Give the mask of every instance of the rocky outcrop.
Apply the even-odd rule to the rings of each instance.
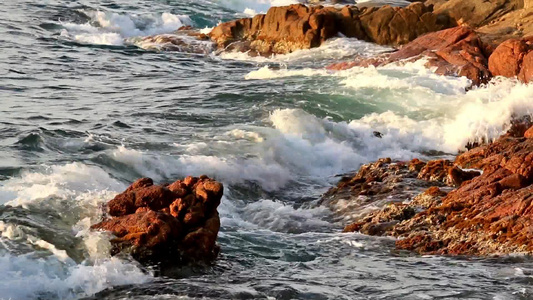
[[[516,77],[527,84],[533,77],[533,37],[523,39],[511,39],[502,43],[497,47],[489,58],[489,62],[488,63],[489,69],[493,76]]]
[[[355,61],[336,64],[329,66],[328,69],[337,70],[345,69],[357,66],[365,66],[372,65],[377,66],[392,63],[411,61],[422,59],[427,59],[426,67],[434,69],[437,74],[444,75],[455,75],[468,77],[476,85],[488,81],[491,77],[485,52],[485,47],[478,36],[475,31],[467,27],[460,26],[427,34],[417,38],[392,54],[388,54],[380,58],[362,59],[355,59]]]
[[[241,51],[249,51],[262,55],[269,55],[275,53],[288,53],[301,49],[307,49],[320,46],[326,40],[339,35],[356,38],[385,45],[402,45],[425,33],[439,30],[448,27],[450,23],[448,17],[435,15],[430,8],[421,3],[414,3],[404,8],[387,6],[359,8],[355,6],[346,6],[341,9],[330,7],[315,6],[309,7],[299,4],[281,7],[273,7],[265,14],[224,23],[214,28],[209,35],[219,48]]]
[[[110,241],[113,245],[112,254],[127,253],[140,262],[153,263],[185,264],[191,262],[208,262],[214,260],[219,252],[216,240],[220,226],[220,222],[217,208],[220,203],[223,192],[223,185],[205,176],[199,178],[189,177],[166,186],[154,185],[150,178],[141,178],[135,182],[123,192],[107,203],[107,212],[112,217],[92,226],[91,229],[109,231],[116,237]]]
[[[494,0],[490,1],[480,0],[471,0],[467,1],[461,0],[429,0],[428,3],[434,5],[436,14],[437,13],[445,14],[456,20],[459,24],[463,24],[477,28],[495,21],[510,12],[520,9],[524,7],[524,0]]]
[[[408,162],[394,161],[389,158],[382,158],[376,162],[363,165],[357,173],[342,178],[337,185],[325,193],[321,199],[320,204],[330,207],[336,214],[337,218],[347,223],[357,221],[365,215],[387,204],[402,206],[404,202],[408,202],[423,191],[433,186],[440,187],[444,190],[452,189],[446,185],[453,184],[446,176],[436,177],[430,174],[447,174],[446,163],[440,164],[441,160],[426,162],[415,159]],[[432,181],[425,180],[424,177],[431,177]]]
[[[462,255],[483,255],[517,253],[521,252],[533,253],[533,232],[528,229],[533,227],[533,139],[528,137],[530,130],[513,130],[492,143],[472,149],[458,156],[454,163],[458,167],[482,168],[484,172],[462,182],[459,187],[446,195],[435,188],[428,190],[407,203],[391,204],[376,212],[370,214],[347,226],[344,231],[357,231],[373,235],[389,235],[400,237],[396,244],[399,249],[413,250],[420,253]],[[435,165],[444,165],[442,162]]]

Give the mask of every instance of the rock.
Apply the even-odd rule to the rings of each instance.
[[[450,26],[448,19],[442,20],[421,2],[415,2],[404,8],[392,7],[388,5],[383,6],[377,9],[369,9],[360,15],[361,25],[368,36],[367,40],[382,45],[403,45],[426,33],[440,30]]]
[[[522,81],[527,83],[533,75],[533,45],[530,44],[533,40],[523,39],[511,39],[502,43],[497,47],[489,58],[489,69],[493,76],[517,77]],[[530,57],[527,56],[531,53]]]
[[[111,241],[113,245],[112,254],[117,254],[122,251],[126,250],[130,251],[132,256],[139,261],[144,262],[151,260],[163,258],[167,258],[172,255],[172,249],[178,246],[179,237],[183,234],[182,226],[178,220],[170,215],[160,212],[150,210],[146,210],[110,219],[94,225],[90,228],[102,230],[110,231],[117,237]]]
[[[532,126],[524,133],[524,137],[530,139],[532,139],[533,137],[533,126]]]
[[[387,54],[379,58],[362,59],[358,59],[353,62],[329,65],[328,69],[337,70],[345,69],[355,66],[365,66],[372,65],[376,66],[394,63],[401,63],[409,61],[415,61],[423,58],[428,60],[425,66],[435,69],[436,74],[465,76],[470,79],[476,85],[486,82],[491,78],[491,74],[488,69],[487,59],[484,50],[485,46],[481,41],[479,37],[471,28],[460,26],[422,35],[404,46],[399,50],[391,54]]]
[[[301,49],[308,49],[319,46],[327,40],[340,34],[380,44],[395,45],[405,44],[422,34],[449,27],[448,19],[438,16],[431,12],[430,8],[421,3],[414,3],[405,8],[393,7],[387,5],[379,8],[373,7],[360,9],[356,6],[346,6],[340,9],[331,7],[314,6],[310,7],[300,4],[270,8],[265,15],[261,14],[257,15],[252,18],[246,18],[223,23],[214,28],[208,36],[222,49],[241,51],[250,51],[254,54],[267,55],[275,53],[288,53]]]
[[[519,0],[495,0],[491,1],[477,0],[471,0],[467,1],[459,0],[450,0],[446,1],[442,1],[435,10],[436,13],[448,15],[450,17],[454,19],[460,24],[464,24],[473,27],[479,27],[499,18],[510,12],[523,7],[523,1]]]
[[[422,168],[418,174],[417,178],[428,181],[434,181],[445,182],[448,176],[448,170],[453,167],[453,163],[447,160],[436,160],[430,161]]]
[[[122,193],[107,203],[108,212],[112,217],[92,226],[91,229],[109,231],[117,237],[111,240],[113,246],[112,254],[127,253],[139,261],[145,263],[163,263],[172,265],[196,262],[209,262],[215,259],[219,251],[216,243],[216,239],[220,226],[220,222],[217,210],[223,194],[223,185],[205,176],[198,178],[189,176],[183,180],[179,180],[167,186],[154,185],[152,180],[148,178],[143,178],[136,181]]]
[[[342,218],[347,223],[355,223],[360,222],[362,217],[386,205],[403,205],[404,202],[409,202],[419,194],[429,187],[437,185],[444,185],[442,181],[434,182],[430,182],[423,180],[417,178],[419,171],[427,164],[417,159],[407,162],[393,161],[389,158],[383,158],[375,162],[361,166],[358,172],[349,176],[343,177],[336,187],[332,188],[322,196],[318,204],[328,206],[333,210],[338,218]]]
[[[392,235],[400,238],[396,243],[397,248],[411,250],[426,254],[473,255],[487,255],[517,253],[533,253],[533,231],[528,229],[533,227],[533,139],[517,135],[516,125],[510,131],[495,141],[463,153],[455,161],[456,166],[450,166],[449,162],[441,161],[429,162],[418,174],[419,178],[428,179],[437,178],[441,181],[444,174],[442,170],[448,168],[447,175],[453,177],[458,188],[446,194],[434,186],[410,201],[393,208],[389,205],[380,210],[360,217],[358,221],[345,227],[345,231],[359,231],[363,233],[375,235]],[[483,169],[483,174],[466,172],[457,167],[467,165]],[[415,210],[416,214],[398,214],[408,209]]]

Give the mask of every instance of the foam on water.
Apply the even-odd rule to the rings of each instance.
[[[153,15],[120,14],[114,12],[110,12],[87,10],[80,10],[80,12],[86,15],[91,20],[85,24],[80,24],[65,22],[60,22],[64,29],[61,33],[62,36],[72,39],[82,43],[92,44],[113,45],[123,45],[130,38],[146,36],[173,32],[183,26],[188,25],[193,25],[191,19],[185,15],[177,15],[167,12],[161,14]]]
[[[292,4],[296,4],[305,1],[291,0],[220,0],[220,4],[223,6],[239,13],[242,13],[247,16],[253,16],[260,13],[266,13],[270,7],[277,6],[284,6]]]
[[[220,53],[219,57],[226,60],[248,61],[258,63],[267,63],[271,62],[278,63],[295,63],[309,61],[317,62],[319,63],[329,59],[338,61],[344,58],[348,59],[355,56],[368,57],[374,56],[391,50],[391,48],[370,43],[352,38],[331,38],[319,47],[315,48],[295,51],[291,53],[274,55],[270,57],[256,56],[251,56],[247,53],[239,52],[224,52]]]
[[[100,168],[95,166],[91,166],[80,163],[72,163],[64,165],[43,166],[41,172],[24,172],[21,176],[2,182],[0,186],[0,203],[5,205],[14,206],[23,206],[36,203],[53,208],[60,204],[58,200],[66,200],[77,206],[90,206],[95,207],[100,203],[124,188],[124,185],[109,176],[109,174]]]
[[[324,128],[341,132],[346,144],[355,137],[362,137],[364,132],[378,131],[384,134],[383,139],[373,139],[369,138],[357,141],[362,149],[357,152],[369,160],[377,158],[366,154],[370,150],[379,156],[387,156],[405,159],[422,151],[435,150],[453,153],[464,148],[467,142],[476,139],[494,139],[506,131],[512,118],[533,114],[533,86],[520,83],[513,79],[495,78],[489,84],[469,90],[470,81],[463,77],[439,76],[424,67],[424,60],[402,65],[389,65],[381,67],[357,68],[336,72],[320,69],[284,69],[274,70],[264,67],[246,74],[245,79],[280,79],[288,77],[304,77],[325,76],[337,78],[340,85],[345,87],[344,93],[353,95],[354,100],[363,97],[365,101],[390,110],[382,113],[369,114],[360,119],[345,123],[335,123],[323,120]],[[303,128],[311,133],[311,128],[320,128],[310,124],[317,124],[308,120]],[[293,127],[299,123],[291,120],[284,122]],[[378,98],[375,94],[375,90],[383,90]],[[372,97],[366,97],[367,91],[372,91]]]
[[[150,281],[153,277],[149,274],[143,273],[136,265],[114,258],[110,258],[93,265],[65,263],[52,256],[46,257],[38,257],[33,254],[16,256],[8,254],[0,255],[0,299],[35,299],[41,297],[60,299],[73,299],[85,296],[89,296],[109,287],[126,284],[138,284]]]
[[[22,225],[0,222],[0,248],[8,240],[13,243],[31,245],[35,251],[20,253],[0,250],[0,294],[2,299],[33,299],[40,297],[70,299],[91,295],[106,288],[118,285],[143,283],[152,280],[153,276],[140,270],[136,264],[109,256],[109,236],[103,233],[89,231],[89,225],[95,223],[101,214],[99,205],[111,199],[116,192],[123,189],[124,185],[113,179],[100,168],[79,163],[72,163],[60,166],[45,167],[33,172],[25,172],[20,176],[2,182],[0,186],[0,196],[4,205],[26,207],[38,205],[42,208],[48,208],[60,212],[66,223],[72,224],[73,235],[83,240],[85,258],[81,264],[76,262],[62,249],[50,241],[45,241],[34,234],[32,229]],[[76,211],[73,220],[65,211]]]

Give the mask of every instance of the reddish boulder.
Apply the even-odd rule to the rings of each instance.
[[[533,74],[533,60],[533,54],[528,57],[529,53],[533,53],[533,45],[531,45],[531,39],[509,39],[498,46],[489,58],[489,69],[493,76],[516,77],[527,83]]]
[[[191,177],[177,181],[167,186],[154,185],[152,180],[148,178],[143,178],[136,181],[122,193],[107,203],[108,212],[112,217],[92,226],[91,229],[110,231],[117,237],[111,241],[113,245],[112,254],[127,252],[139,261],[150,263],[154,262],[183,263],[202,261],[208,262],[216,258],[218,251],[216,239],[220,226],[220,222],[217,210],[223,194],[223,185],[205,176],[199,178]]]

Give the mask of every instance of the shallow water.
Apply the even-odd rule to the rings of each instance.
[[[52,0],[40,2],[7,0],[0,5],[0,284],[0,299],[174,299],[478,299],[532,299],[532,260],[520,256],[495,259],[424,257],[394,250],[394,239],[339,233],[344,225],[330,208],[317,205],[320,195],[338,179],[337,175],[357,169],[361,164],[386,156],[398,159],[427,158],[428,153],[451,156],[470,139],[495,137],[504,132],[511,117],[533,113],[533,88],[508,79],[496,79],[487,86],[467,91],[470,84],[466,79],[438,76],[423,67],[423,62],[332,73],[321,67],[354,55],[371,55],[391,50],[355,40],[339,38],[320,48],[266,59],[231,53],[198,54],[145,50],[138,37],[160,33],[169,33],[185,24],[202,28],[291,1],[234,1],[230,0],[174,1],[123,0],[89,1]],[[108,257],[108,235],[86,230],[101,216],[100,206],[140,176],[149,176],[160,182],[171,181],[181,176],[207,174],[225,183],[226,191],[220,210],[222,225],[219,241],[223,250],[215,267],[198,270],[177,270],[161,278],[129,261]],[[372,135],[376,130],[384,134],[381,140]]]

